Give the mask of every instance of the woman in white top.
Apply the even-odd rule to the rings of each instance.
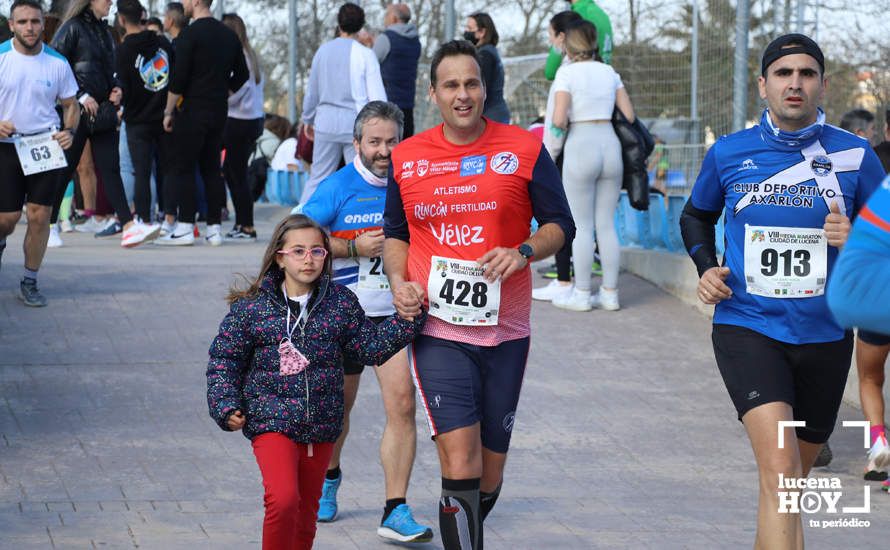
[[[572,293],[553,298],[553,304],[564,309],[586,311],[596,307],[608,310],[619,309],[617,284],[620,261],[620,251],[614,220],[622,183],[623,169],[621,146],[611,124],[613,109],[618,107],[630,122],[635,118],[632,104],[619,76],[610,66],[601,62],[598,55],[596,28],[586,20],[570,25],[565,36],[565,51],[570,62],[561,66],[552,85],[555,92],[552,125],[544,130],[555,135],[566,132],[563,165],[563,181],[577,229],[572,248],[575,282]],[[603,276],[598,293],[591,294],[594,245],[594,231],[598,243]]]
[[[228,98],[228,115],[223,140],[225,155],[223,170],[235,210],[236,219],[233,229],[225,235],[228,241],[251,241],[256,239],[253,216],[253,195],[248,186],[247,179],[248,160],[255,147],[256,141],[262,133],[264,116],[263,103],[263,95],[264,81],[257,54],[251,46],[247,37],[245,25],[241,17],[233,13],[226,13],[221,21],[236,33],[241,43],[250,75],[248,79],[238,91]]]

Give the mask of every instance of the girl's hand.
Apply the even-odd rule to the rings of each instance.
[[[235,431],[241,430],[245,424],[246,420],[243,414],[240,410],[236,410],[235,412],[230,415],[227,421],[227,425],[230,430]]]

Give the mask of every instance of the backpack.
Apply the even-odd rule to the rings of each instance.
[[[252,161],[248,164],[247,171],[247,184],[251,192],[254,202],[260,199],[264,194],[267,177],[267,173],[270,168],[270,161],[266,157],[257,143]]]

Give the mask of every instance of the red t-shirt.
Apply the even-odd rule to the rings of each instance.
[[[486,120],[486,128],[478,140],[466,145],[455,145],[445,140],[442,124],[402,142],[392,152],[392,171],[387,196],[385,223],[386,236],[409,241],[407,278],[427,288],[432,256],[474,261],[495,247],[516,248],[529,237],[533,213],[540,223],[558,222],[566,233],[573,233],[574,229],[558,172],[540,142],[527,130]],[[486,346],[529,336],[529,320],[531,304],[531,273],[527,267],[501,283],[498,325],[485,326],[457,325],[430,315],[423,330],[424,334],[445,339]]]

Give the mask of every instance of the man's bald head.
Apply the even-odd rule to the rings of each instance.
[[[409,6],[406,4],[400,3],[398,4],[391,4],[387,7],[385,24],[389,25],[399,23],[408,23],[411,18],[411,12]]]

